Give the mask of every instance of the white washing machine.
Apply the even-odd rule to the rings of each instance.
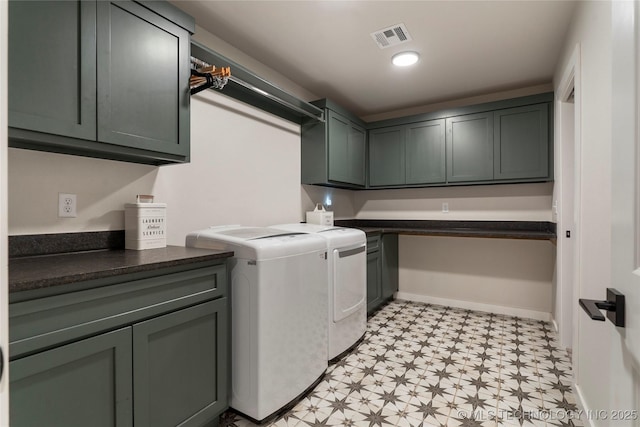
[[[262,422],[298,398],[323,377],[327,366],[327,317],[328,305],[326,245],[325,240],[315,235],[286,232],[266,228],[223,226],[188,233],[186,240],[186,246],[234,251],[234,257],[230,259],[232,330],[231,338],[232,358],[230,407],[258,422]]]
[[[294,232],[312,233],[325,239],[327,244],[328,260],[328,296],[329,300],[328,311],[328,359],[332,360],[347,350],[359,340],[365,334],[367,317],[366,310],[366,234],[359,229],[301,223],[275,225],[271,228]]]

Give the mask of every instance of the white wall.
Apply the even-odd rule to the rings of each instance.
[[[399,298],[430,302],[546,320],[550,319],[553,275],[555,267],[555,247],[550,241],[536,241],[503,239],[445,238],[399,236]],[[354,193],[354,207],[358,219],[471,220],[497,220],[552,221],[552,183],[523,184],[364,191]],[[441,205],[448,202],[449,212],[443,214]]]
[[[362,219],[387,218],[391,219],[468,220],[506,220],[551,221],[551,205],[552,183],[532,183],[534,184],[485,185],[458,187],[439,187],[429,188],[361,191],[354,193],[354,207],[357,212],[356,217]],[[443,213],[441,205],[448,202],[449,213]]]
[[[297,222],[301,221],[300,174],[300,129],[298,125],[274,118],[268,114],[211,91],[205,91],[192,98],[191,121],[192,161],[188,164],[160,168],[153,191],[159,198],[169,203],[169,241],[174,244],[183,244],[185,235],[190,231],[214,225],[228,224],[263,225],[286,222]]]
[[[361,118],[365,121],[375,121],[426,113],[447,109],[490,102],[537,94],[553,91],[553,85],[550,83],[533,86],[481,95],[458,99],[420,106],[389,112],[370,115]]]
[[[578,252],[578,270],[579,298],[603,299],[603,284],[609,283],[611,271],[611,145],[611,99],[612,95],[611,64],[612,53],[611,2],[586,1],[579,4],[564,46],[563,54],[556,70],[554,83],[557,87],[571,59],[574,49],[579,46],[581,61],[580,87],[581,99],[576,99],[581,112],[579,130],[580,136],[580,160],[577,166],[581,185],[575,189],[579,194],[579,226],[576,231],[579,235]],[[609,322],[593,322],[575,304],[574,309],[579,332],[574,338],[574,363],[578,394],[585,407],[592,410],[612,409],[609,398],[609,381],[631,381],[630,377],[623,379],[610,370],[610,358],[609,335],[613,329]],[[592,425],[608,425],[609,421],[600,420]]]
[[[9,180],[9,235],[112,230],[122,230],[124,226],[124,203],[135,201],[135,194],[151,194],[158,170],[156,167],[111,161],[9,148],[8,166]],[[77,218],[57,218],[58,191],[77,194]]]
[[[554,253],[551,242],[508,239],[400,236],[400,288],[399,297],[409,299],[512,315],[548,320],[551,309],[551,286]]]

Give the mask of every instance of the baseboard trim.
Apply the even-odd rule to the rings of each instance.
[[[503,306],[480,303],[469,301],[441,298],[403,292],[398,292],[395,299],[410,301],[427,303],[453,307],[498,314],[514,316],[536,320],[551,321],[552,319],[551,313]]]
[[[581,389],[575,382],[575,375],[572,383],[574,395],[576,396],[576,402],[578,407],[578,411],[580,415],[580,419],[585,427],[596,427],[593,422],[593,418],[586,415],[592,413],[585,403],[584,397]]]

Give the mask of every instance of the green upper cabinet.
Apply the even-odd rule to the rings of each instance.
[[[549,175],[549,158],[548,107],[546,103],[528,106],[494,111],[494,179],[519,179],[544,178]]]
[[[326,123],[310,122],[302,126],[302,183],[333,186],[354,189],[373,188],[371,189],[508,183],[542,182],[553,181],[553,92],[523,97],[368,123],[360,122],[345,110],[327,100],[320,101],[315,104],[325,109]],[[367,178],[366,187],[362,183],[364,174]],[[366,156],[366,170],[361,159]],[[358,139],[352,135],[356,128]],[[368,131],[365,139],[364,128]],[[366,151],[362,148],[366,141]]]
[[[190,34],[194,29],[194,19],[166,2],[100,1],[13,1],[9,3],[9,144],[15,147],[158,165],[189,161],[189,66]]]
[[[313,184],[349,188],[364,188],[366,173],[365,161],[366,155],[366,138],[367,134],[365,124],[355,117],[327,99],[312,103],[325,110],[325,122],[310,121],[302,124],[301,175],[303,184]]]
[[[365,129],[355,124],[345,117],[329,109],[327,118],[328,122],[328,174],[329,180],[349,184],[360,185],[364,185],[365,163],[364,165],[366,133]]]
[[[460,182],[489,181],[493,179],[494,168],[493,123],[493,112],[488,112],[448,118],[446,122],[447,132],[446,136],[447,156],[447,182]]]
[[[441,119],[407,125],[406,130],[405,144],[406,184],[433,184],[444,183],[446,178],[445,147],[445,120]]]
[[[189,62],[190,38],[187,31],[139,4],[132,2],[119,2],[98,1],[97,40],[98,88],[98,140],[106,143],[176,155],[189,158],[189,85],[190,66]]]
[[[406,125],[381,128],[371,130],[369,134],[369,186],[376,187],[445,183],[445,120],[433,120]]]
[[[9,82],[8,99],[10,127],[87,140],[96,140],[96,3],[81,1],[9,1]]]
[[[401,126],[371,130],[369,134],[369,186],[374,187],[400,185],[405,184],[405,154],[404,143],[405,129]]]

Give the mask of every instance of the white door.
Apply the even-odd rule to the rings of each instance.
[[[1,0],[0,5],[0,348],[3,354],[3,367],[0,380],[0,426],[9,426],[9,409],[8,356],[8,291],[7,228],[7,149],[7,38],[8,28],[7,24],[8,10],[8,2]]]
[[[637,66],[639,44],[636,33],[640,7],[637,2],[612,2],[612,138],[611,142],[612,148],[612,274],[611,283],[603,286],[602,295],[604,299],[606,286],[616,288],[626,296],[626,327],[617,329],[608,321],[611,330],[609,343],[603,343],[611,348],[609,387],[609,409],[640,410],[640,326],[640,175],[639,158],[640,101],[638,80],[640,76]],[[611,420],[609,425],[640,426],[640,415],[630,416],[617,423]]]

